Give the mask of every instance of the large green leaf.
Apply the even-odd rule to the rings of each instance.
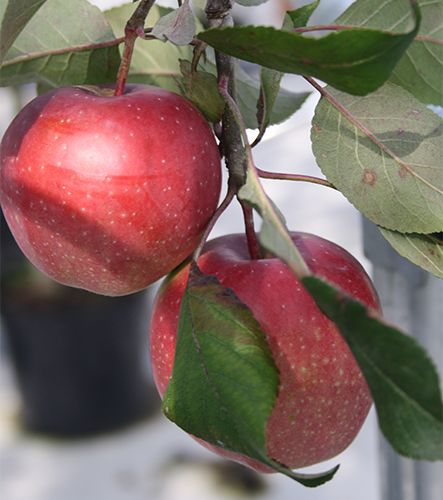
[[[46,0],[1,0],[0,5],[0,64],[2,63],[8,51],[17,37],[29,21],[38,10],[42,6]]]
[[[0,73],[2,86],[15,85],[31,82],[38,82],[54,87],[78,84],[94,84],[115,82],[120,60],[119,54],[114,35],[99,9],[94,7],[85,0],[72,0],[68,2],[61,0],[47,0],[25,27],[14,43],[7,55]]]
[[[412,338],[385,322],[367,309],[360,303],[341,293],[331,285],[316,277],[310,276],[302,279],[303,284],[309,291],[324,314],[336,323],[352,351],[365,377],[374,400],[381,429],[395,450],[401,455],[419,460],[443,460],[443,408],[438,375],[432,362],[422,347]]]
[[[373,91],[385,82],[415,36],[419,26],[419,12],[414,8],[415,23],[411,30],[401,34],[362,28],[344,29],[320,38],[311,37],[270,27],[258,27],[250,26],[208,30],[201,33],[197,37],[216,49],[236,57],[287,73],[294,73],[318,78],[343,91],[358,95],[363,95]]]
[[[422,14],[422,18],[417,36],[408,48],[405,54],[400,60],[389,78],[392,82],[403,87],[424,103],[443,106],[443,8],[441,0],[417,0]],[[334,22],[341,24],[371,28],[376,28],[399,33],[404,31],[407,27],[410,7],[407,2],[396,0],[357,0]]]
[[[232,290],[221,285],[215,277],[203,274],[195,264],[191,264],[188,282],[182,299],[172,375],[164,395],[163,410],[167,417],[189,433],[219,447],[250,457],[298,481],[306,486],[317,486],[332,478],[337,468],[324,474],[312,475],[294,473],[269,457],[266,448],[266,425],[278,394],[279,379],[278,372],[264,334],[249,308],[238,299]]]
[[[367,217],[381,227],[405,233],[428,233],[443,231],[443,165],[442,161],[443,139],[442,135],[443,125],[442,119],[401,87],[388,83],[372,94],[363,98],[354,97],[329,87],[322,90],[324,94],[317,107],[311,133],[313,149],[318,164],[329,181],[335,186]]]

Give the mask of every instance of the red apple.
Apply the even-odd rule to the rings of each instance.
[[[23,252],[40,270],[61,283],[108,295],[125,295],[145,288],[166,274],[186,258],[194,248],[218,203],[221,186],[221,167],[218,147],[210,126],[196,108],[180,95],[158,88],[144,85],[127,85],[123,95],[115,97],[110,87],[68,87],[50,91],[33,100],[16,117],[5,134],[1,146],[1,205],[12,232]]]
[[[371,396],[365,380],[349,348],[335,325],[321,313],[314,301],[288,267],[279,259],[274,257],[251,261],[245,235],[235,234],[215,239],[207,243],[199,260],[199,267],[204,273],[215,275],[222,285],[232,288],[239,299],[250,308],[266,336],[276,364],[280,372],[280,384],[275,406],[267,423],[267,449],[270,456],[292,469],[302,468],[331,458],[342,452],[353,441],[363,424],[372,404]],[[292,240],[313,273],[323,277],[372,309],[380,311],[377,295],[369,278],[360,264],[344,249],[329,241],[309,234],[291,233]],[[159,393],[163,396],[171,374],[175,348],[179,309],[189,270],[189,264],[184,263],[164,280],[155,300],[150,327],[150,353],[154,377]],[[220,455],[242,463],[262,472],[271,472],[269,468],[254,460],[207,443],[199,439],[200,443]]]

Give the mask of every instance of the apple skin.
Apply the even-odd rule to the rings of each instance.
[[[212,240],[206,244],[198,263],[203,273],[215,275],[222,285],[232,288],[239,299],[251,309],[266,336],[280,375],[279,394],[267,425],[267,449],[270,456],[291,469],[302,468],[334,457],[347,448],[357,435],[372,405],[372,399],[366,382],[349,348],[335,325],[321,313],[314,301],[288,267],[279,259],[274,257],[257,260],[250,260],[245,234],[233,234]],[[332,242],[307,233],[291,233],[291,238],[312,272],[331,282],[372,309],[381,312],[377,294],[367,274],[357,260],[345,250]],[[164,279],[155,300],[150,324],[150,353],[154,379],[162,398],[171,375],[174,356],[179,310],[189,271],[189,264],[185,262]],[[261,472],[272,472],[271,469],[256,461],[197,439],[204,446],[221,456],[241,463]]]
[[[210,126],[197,109],[183,97],[169,91],[146,85],[126,85],[123,95],[114,98],[112,84],[97,87],[66,87],[47,92],[33,100],[14,118],[1,143],[1,185],[0,200],[6,219],[19,246],[33,264],[56,281],[102,294],[115,296],[129,294],[147,287],[172,270],[192,252],[218,203],[221,187],[221,166],[219,150]]]

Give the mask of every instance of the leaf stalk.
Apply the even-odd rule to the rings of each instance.
[[[256,167],[256,170],[260,178],[278,180],[282,180],[299,181],[312,183],[325,186],[330,188],[337,189],[334,185],[325,179],[318,178],[313,176],[310,176],[299,174],[281,173],[265,171]]]

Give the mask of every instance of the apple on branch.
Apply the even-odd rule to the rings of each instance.
[[[231,288],[239,299],[250,308],[266,337],[280,375],[279,393],[266,427],[266,445],[269,456],[291,469],[301,468],[333,458],[347,448],[357,435],[366,418],[372,403],[371,394],[359,367],[336,325],[324,316],[313,299],[292,272],[280,259],[271,256],[251,261],[245,234],[224,235],[207,243],[197,263],[202,272],[215,276],[222,285]],[[324,278],[373,310],[380,311],[377,294],[368,276],[358,261],[345,250],[334,243],[313,235],[293,232],[291,238],[312,273]],[[165,279],[155,299],[150,326],[150,354],[154,377],[159,393],[163,397],[172,372],[180,307],[189,272],[189,262],[185,262]],[[270,472],[271,469],[257,461],[198,439],[200,443],[219,455],[242,463],[262,472]]]
[[[186,258],[197,244],[218,203],[221,186],[221,168],[219,150],[210,126],[197,109],[184,98],[172,92],[146,85],[126,85],[123,95],[114,96],[113,86],[59,88],[37,97],[18,114],[5,134],[1,146],[1,205],[10,228],[20,247],[33,264],[56,281],[102,294],[117,296],[131,293],[145,288],[166,274]]]

